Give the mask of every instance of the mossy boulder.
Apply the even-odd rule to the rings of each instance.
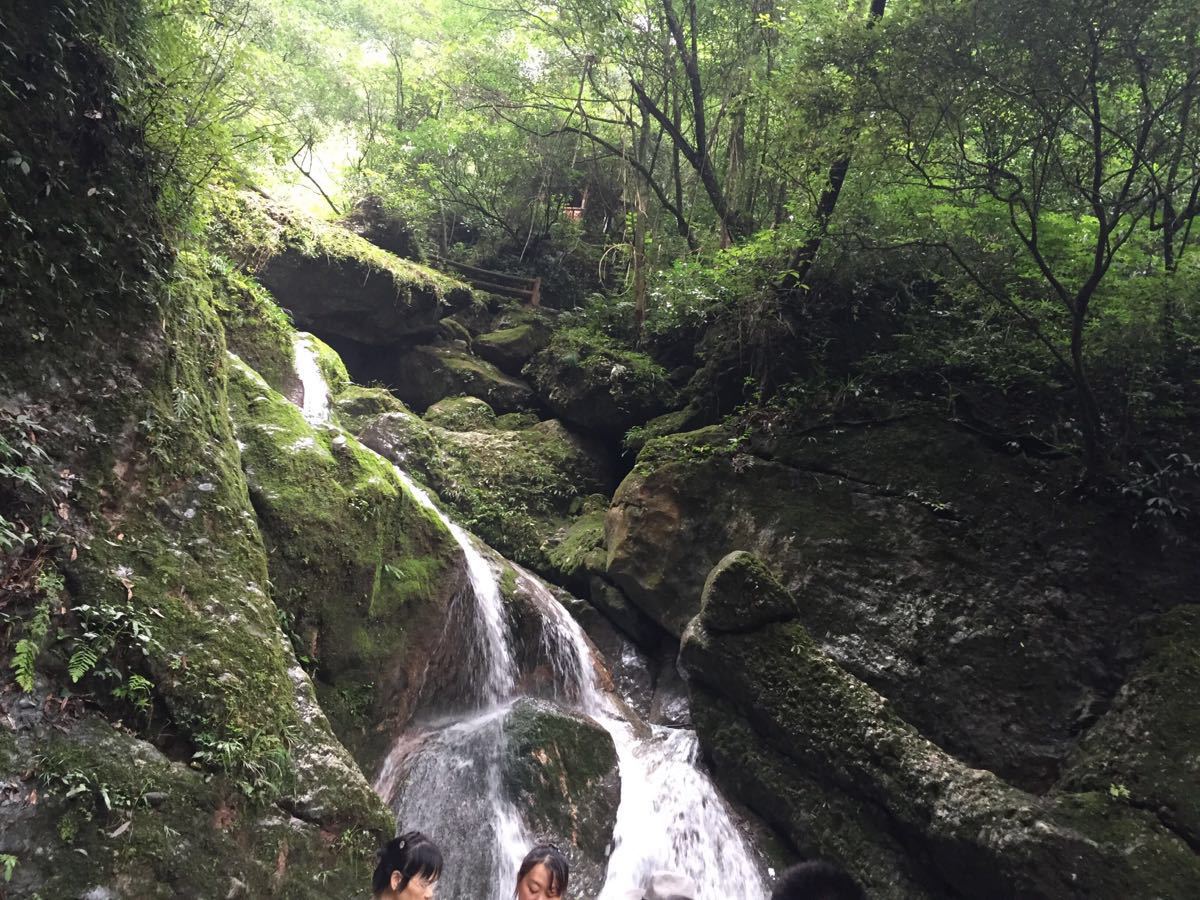
[[[337,422],[351,432],[356,432],[368,422],[381,415],[388,413],[404,413],[412,415],[398,398],[385,388],[364,386],[351,384],[338,393],[333,402],[332,413]]]
[[[617,753],[610,734],[594,722],[540,700],[522,699],[515,704],[505,720],[505,754],[502,771],[506,789],[525,813],[529,825],[540,838],[551,840],[568,851],[571,861],[571,894],[578,896],[597,897],[603,884],[609,844],[612,838],[620,796]]]
[[[770,622],[797,618],[798,611],[791,594],[784,590],[756,556],[743,551],[735,551],[722,559],[710,572],[706,579],[701,599],[707,627],[715,631],[734,632],[754,630]]]
[[[705,416],[702,410],[693,404],[656,417],[642,425],[636,425],[628,431],[623,441],[623,448],[636,454],[652,439],[694,430],[703,427]]]
[[[540,323],[526,322],[480,335],[474,340],[473,351],[494,365],[502,371],[511,375],[519,375],[526,363],[550,342],[550,329]]]
[[[427,423],[452,431],[482,431],[494,428],[496,417],[495,413],[486,402],[474,397],[453,397],[439,401],[428,408],[423,417]]]
[[[5,887],[10,896],[99,896],[153,898],[217,898],[284,895],[309,900],[325,897],[353,898],[361,894],[353,884],[367,878],[376,842],[391,829],[389,820],[382,816],[378,831],[330,832],[275,807],[248,803],[226,778],[213,778],[180,760],[172,760],[151,744],[95,716],[54,716],[31,728],[12,733],[12,759],[35,760],[28,782],[15,777],[6,784],[10,799],[8,812],[0,815],[4,851],[18,858],[12,879]]]
[[[419,476],[445,503],[459,522],[509,557],[541,573],[556,572],[547,555],[554,543],[553,537],[575,520],[583,497],[608,492],[614,479],[608,456],[595,440],[572,432],[554,419],[515,431],[494,430],[453,431],[422,420],[409,413],[388,413],[365,425],[359,433],[363,443]]]
[[[443,398],[464,395],[473,396],[486,402],[497,412],[510,412],[530,407],[534,402],[533,391],[525,382],[504,374],[491,364],[465,351],[446,346],[419,346],[390,353],[385,367],[377,371],[378,379],[415,410],[423,411]]]
[[[701,739],[715,760],[755,765],[752,753],[767,748],[767,766],[737,773],[739,781],[755,783],[754,797],[765,806],[763,813],[872,884],[880,896],[912,896],[919,888],[936,895],[959,893],[981,898],[1027,896],[1053,898],[1147,896],[1185,898],[1200,875],[1200,861],[1185,841],[1164,827],[1156,816],[1100,793],[1037,795],[1018,790],[991,773],[969,767],[920,735],[882,696],[831,660],[797,620],[771,620],[750,631],[725,632],[708,627],[707,613],[745,604],[744,595],[721,596],[735,581],[715,578],[705,604],[685,633],[681,661],[696,690],[691,695]],[[783,770],[782,783],[835,801],[812,812],[786,795],[772,799],[769,789]],[[894,837],[907,851],[911,880],[896,886]],[[742,736],[721,726],[729,715],[740,721]],[[838,827],[838,814],[851,815],[852,828]],[[769,582],[762,587],[776,596],[785,588]],[[872,852],[859,852],[852,844],[865,840]]]
[[[807,423],[775,420],[771,432],[729,424],[651,440],[615,494],[606,522],[607,578],[660,625],[677,635],[699,608],[705,573],[734,549],[753,553],[795,594],[801,623],[842,665],[885,695],[923,734],[972,765],[988,768],[1028,790],[1043,791],[1055,783],[1081,732],[1112,698],[1141,652],[1141,630],[1161,611],[1188,598],[1200,575],[1196,556],[1166,552],[1152,540],[1141,539],[1102,502],[1057,500],[1077,475],[1069,464],[1001,453],[932,411],[907,414]]]
[[[550,539],[547,546],[547,560],[556,572],[556,581],[579,593],[585,593],[592,574],[603,573],[606,562],[606,553],[604,547],[604,523],[607,510],[607,498],[602,495],[592,495],[585,500],[579,516]]]
[[[525,369],[525,373],[542,401],[559,417],[581,428],[618,440],[630,428],[665,412],[674,402],[674,394],[665,371],[645,354],[622,348],[604,336],[577,328],[557,330],[546,348],[537,354]]]
[[[298,326],[321,335],[336,335],[369,345],[388,345],[415,335],[433,334],[441,317],[472,302],[470,288],[436,271],[390,254],[349,230],[288,210],[256,193],[243,192],[227,199],[219,206],[222,238],[227,254],[245,264],[282,307],[291,312]]]
[[[414,704],[449,603],[465,578],[461,552],[441,522],[409,494],[390,464],[335,426],[314,426],[245,366],[235,366],[233,411],[243,449],[241,458],[266,546],[273,597],[286,618],[296,649],[316,676],[319,697],[339,736],[357,752],[365,768],[372,768],[390,735],[406,722]]]

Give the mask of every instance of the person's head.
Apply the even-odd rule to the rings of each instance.
[[[412,831],[401,835],[388,842],[377,854],[377,864],[373,877],[372,886],[375,897],[381,900],[431,900],[434,893],[434,886],[442,871],[442,855],[436,845],[420,832]]]
[[[516,900],[558,900],[565,897],[569,879],[569,864],[564,854],[554,844],[538,844],[527,854],[518,870],[516,892]]]
[[[811,861],[792,866],[781,875],[772,892],[771,900],[865,900],[865,893],[848,873],[827,862]]]

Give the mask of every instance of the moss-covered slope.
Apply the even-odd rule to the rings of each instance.
[[[388,814],[328,725],[269,597],[266,559],[228,415],[228,357],[207,263],[172,251],[169,226],[153,202],[167,176],[136,126],[125,124],[133,86],[146,77],[139,53],[147,24],[141,4],[70,4],[53,0],[5,17],[5,82],[23,93],[0,111],[0,134],[38,155],[28,166],[3,166],[6,224],[0,231],[0,431],[3,438],[0,509],[21,532],[0,547],[4,666],[0,726],[6,799],[0,810],[0,851],[16,858],[8,891],[15,896],[358,896],[370,848],[393,827]]]
[[[359,757],[369,769],[395,727],[410,715],[451,597],[464,586],[461,552],[439,520],[410,496],[390,465],[335,425],[315,426],[306,421],[298,408],[277,393],[243,363],[233,361],[233,408],[250,494],[266,544],[272,594],[306,667],[315,673],[318,694],[339,735],[363,754]]]

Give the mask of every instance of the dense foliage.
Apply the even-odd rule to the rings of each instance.
[[[1040,395],[1028,424],[1080,454],[1090,474],[1107,471],[1114,457],[1157,468],[1174,447],[1160,447],[1150,464],[1142,437],[1193,408],[1197,286],[1193,223],[1200,208],[1199,11],[1186,2],[1072,0],[1047,11],[1036,4],[745,0],[511,0],[483,5],[450,0],[171,0],[162,0],[134,22],[143,56],[126,62],[129,106],[155,151],[162,215],[182,233],[196,233],[214,183],[233,181],[306,198],[330,215],[345,215],[365,199],[407,225],[424,251],[540,275],[559,305],[589,305],[588,321],[611,336],[663,353],[663,363],[726,372],[694,382],[694,392],[769,396],[797,378],[941,380],[950,392],[1033,390]],[[53,193],[56,175],[17,135],[7,135],[5,169]],[[6,84],[11,98],[54,85]],[[82,106],[79,121],[103,128]],[[707,335],[698,354],[679,353]]]

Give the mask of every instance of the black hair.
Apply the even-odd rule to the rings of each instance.
[[[549,873],[550,879],[548,890],[552,895],[565,896],[569,880],[569,864],[567,858],[557,846],[551,843],[539,843],[530,850],[522,862],[517,875],[517,885],[537,864],[545,865]]]
[[[410,831],[388,842],[377,854],[377,864],[372,881],[372,889],[376,894],[391,889],[391,877],[394,871],[401,874],[400,890],[404,889],[412,879],[419,876],[434,882],[440,877],[443,864],[442,855],[437,846],[419,831]]]
[[[865,900],[865,893],[849,874],[828,862],[812,861],[792,866],[783,873],[773,889],[771,900]]]

